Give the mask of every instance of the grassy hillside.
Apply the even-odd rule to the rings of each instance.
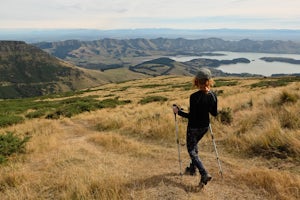
[[[134,73],[125,69],[111,70],[108,72],[104,73],[97,70],[89,70],[81,68],[65,62],[54,57],[34,46],[18,41],[0,41],[0,98],[15,98],[41,96],[42,95],[77,90],[97,86],[101,84],[113,81],[119,82],[130,79],[130,80],[144,77],[144,75]],[[118,71],[123,74],[123,76],[118,76]],[[116,75],[112,75],[113,71]]]
[[[191,86],[192,77],[178,76],[163,76],[159,77],[104,85],[77,93],[35,99],[11,100],[1,101],[1,113],[22,117],[22,121],[1,126],[1,135],[11,132],[21,138],[29,137],[25,151],[8,155],[0,166],[0,199],[175,199],[280,199],[287,200],[300,199],[300,100],[300,78],[272,78],[258,79],[217,78],[214,90],[219,96],[219,118],[212,118],[212,126],[223,169],[223,180],[220,175],[210,136],[208,133],[199,144],[200,156],[213,179],[202,191],[196,187],[200,180],[199,175],[192,177],[179,175],[178,155],[175,137],[175,125],[172,104],[177,103],[188,111],[188,99],[190,94],[195,91]],[[185,132],[187,121],[182,118],[178,118],[181,153],[184,168],[189,162],[185,142]],[[33,115],[40,112],[43,114]]]

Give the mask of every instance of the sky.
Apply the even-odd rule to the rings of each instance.
[[[300,29],[300,0],[0,0],[0,28],[4,28],[65,29],[74,28],[107,30],[120,29],[161,28],[184,29],[214,29],[218,28],[251,29]]]

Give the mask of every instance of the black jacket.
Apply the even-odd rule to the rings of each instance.
[[[207,93],[204,92],[200,90],[190,95],[190,106],[189,113],[186,113],[180,110],[179,109],[178,115],[182,116],[183,117],[188,118],[188,127],[193,128],[201,128],[208,127],[210,122],[209,115],[209,113],[214,116],[217,116],[218,112],[217,111],[217,97],[215,93],[211,91]]]

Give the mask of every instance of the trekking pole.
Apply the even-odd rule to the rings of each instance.
[[[211,124],[209,124],[209,127],[213,143],[215,151],[216,157],[218,162],[219,168],[219,172],[222,178],[223,178],[223,174],[220,159],[219,161],[219,157],[216,144],[214,140],[214,135],[212,131]]]
[[[180,146],[178,134],[178,124],[176,116],[176,113],[174,113],[175,121],[175,126],[176,132],[175,130],[176,134],[176,140],[178,152],[178,157],[180,170],[180,174],[181,176],[183,175],[182,170],[182,163],[180,153]],[[178,107],[175,105],[173,105],[173,107]]]

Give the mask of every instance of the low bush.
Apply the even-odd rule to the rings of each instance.
[[[0,114],[0,127],[4,127],[11,126],[11,125],[20,123],[24,121],[24,118],[20,116],[11,114],[4,115],[6,114]]]
[[[231,80],[227,80],[217,79],[219,80],[215,80],[215,84],[214,87],[231,86],[235,86],[238,85],[238,81]]]
[[[30,137],[28,136],[21,138],[17,136],[14,133],[10,132],[5,133],[7,134],[0,135],[0,163],[3,163],[7,158],[8,157],[15,153],[24,153],[25,151],[25,144],[29,141]]]
[[[148,84],[146,85],[141,85],[138,87],[143,88],[154,88],[162,86],[166,86],[168,85],[154,84]]]
[[[260,87],[279,87],[288,85],[291,82],[296,82],[300,81],[300,78],[298,77],[284,77],[286,78],[281,78],[270,80],[263,80],[257,83],[254,83],[250,85],[251,88]]]
[[[118,105],[122,105],[132,102],[129,100],[125,100],[121,101],[116,98],[110,99],[106,99],[101,101],[88,97],[84,97],[82,98],[73,98],[65,100],[64,99],[61,103],[53,112],[49,113],[46,117],[48,119],[57,119],[61,116],[67,117],[71,117],[75,115],[79,114],[83,112],[87,112],[92,111],[97,109],[108,108],[113,108],[117,106]]]
[[[170,88],[181,88],[185,91],[190,90],[193,88],[191,81],[190,83],[184,83],[170,86],[172,87]]]
[[[146,97],[140,100],[139,103],[141,104],[145,104],[153,102],[164,102],[168,100],[168,98],[160,96],[149,96],[147,97]]]
[[[30,119],[35,118],[39,118],[45,115],[46,111],[47,110],[42,109],[40,110],[38,110],[30,112],[25,115],[25,117]]]
[[[218,112],[218,120],[222,123],[227,125],[231,124],[233,120],[232,113],[232,109],[229,107],[225,108],[223,108],[219,111]]]

